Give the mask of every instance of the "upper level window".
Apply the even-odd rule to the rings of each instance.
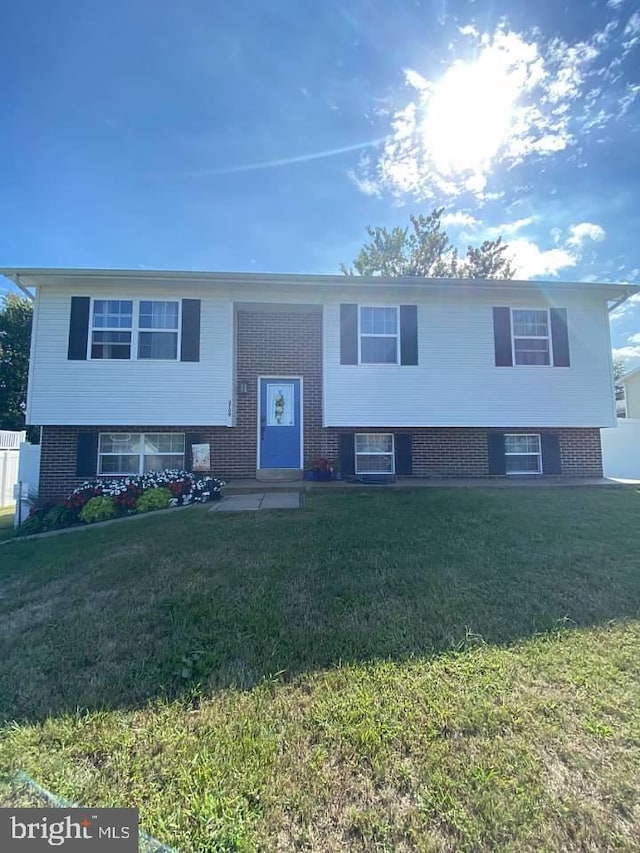
[[[513,348],[514,365],[551,365],[551,355],[549,317],[547,310],[530,310],[512,309]]]
[[[177,355],[178,331],[178,302],[160,301],[140,301],[139,313],[138,359],[176,359]]]
[[[360,364],[398,364],[398,340],[399,336],[398,327],[398,307],[371,307],[361,306],[360,311],[360,326],[359,330],[360,344]]]
[[[131,355],[133,304],[132,300],[94,300],[93,305],[92,335],[91,342],[91,358],[96,359],[129,359]]]
[[[179,301],[156,301],[140,300],[136,313],[133,300],[103,300],[97,299],[93,301],[91,339],[91,359],[129,359],[137,357],[139,359],[158,359],[177,360],[178,354]]]

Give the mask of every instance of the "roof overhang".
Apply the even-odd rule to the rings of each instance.
[[[99,286],[107,281],[114,283],[136,281],[142,283],[178,283],[208,285],[223,285],[240,288],[246,285],[257,286],[305,286],[319,288],[368,287],[434,289],[456,287],[465,290],[481,288],[488,290],[538,290],[543,293],[549,291],[554,293],[578,290],[595,292],[608,301],[615,301],[615,307],[640,290],[640,286],[626,283],[597,283],[554,281],[483,279],[447,279],[412,277],[375,277],[335,275],[323,275],[163,270],[20,268],[0,268],[0,273],[25,292],[25,288],[65,286],[72,280],[82,280],[84,286]]]
[[[620,377],[618,381],[620,383],[625,383],[634,377],[640,374],[640,365],[632,370]]]

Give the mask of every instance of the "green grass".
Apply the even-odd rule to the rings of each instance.
[[[14,532],[13,521],[14,523],[14,507],[8,507],[4,508],[0,508],[0,541],[13,538]]]
[[[56,538],[5,545],[0,552],[0,715],[8,721],[0,735],[0,762],[6,803],[24,795],[7,781],[20,769],[56,794],[87,805],[135,805],[145,830],[181,850],[445,851],[634,850],[640,833],[640,498],[632,489],[552,489],[379,491],[310,496],[306,511],[210,515],[204,507]]]

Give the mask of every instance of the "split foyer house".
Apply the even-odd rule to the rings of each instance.
[[[2,270],[22,288],[36,294],[27,405],[28,424],[42,426],[40,495],[62,497],[87,478],[133,474],[165,467],[191,467],[194,444],[211,473],[227,478],[298,477],[309,460],[320,455],[338,461],[345,475],[389,475],[429,477],[543,475],[602,476],[600,428],[616,425],[608,310],[639,289],[629,285],[557,282],[399,278],[146,271],[48,270]]]

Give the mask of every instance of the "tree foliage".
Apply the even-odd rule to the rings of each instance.
[[[624,387],[619,381],[623,375],[624,376],[627,371],[625,361],[621,358],[614,358],[613,363],[613,371],[615,391],[615,396],[616,400],[622,400],[624,397]]]
[[[515,270],[505,253],[508,247],[499,236],[496,240],[486,240],[478,247],[468,246],[466,253],[462,258],[442,226],[443,208],[439,208],[426,215],[410,216],[410,225],[404,228],[398,227],[389,230],[385,227],[367,227],[367,234],[373,239],[363,247],[351,267],[341,266],[341,271],[346,275],[381,276],[385,277],[414,276],[434,278],[507,279],[514,278]]]
[[[0,429],[21,430],[25,428],[24,408],[26,401],[26,395],[33,309],[31,301],[16,294],[8,294],[4,299],[0,312]]]

